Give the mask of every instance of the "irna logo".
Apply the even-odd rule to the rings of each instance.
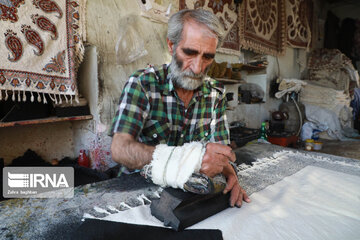
[[[52,173],[54,174],[40,173],[31,173],[27,174],[17,173],[12,173],[8,172],[8,186],[12,188],[35,188],[39,187],[46,188],[50,187],[55,188],[64,188],[69,187],[69,185],[66,179],[65,174],[61,174]]]

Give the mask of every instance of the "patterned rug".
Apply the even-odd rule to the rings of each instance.
[[[352,91],[354,89],[349,89],[350,85],[350,81],[354,81],[358,83],[358,75],[353,66],[351,60],[337,49],[314,49],[309,55],[309,59],[307,65],[309,72],[309,79],[315,83],[321,86],[327,87],[331,87],[338,90]],[[351,87],[354,88],[357,84]]]
[[[311,43],[311,37],[313,22],[312,24],[313,18],[313,4],[312,0],[287,0],[286,3],[286,12],[287,34],[287,41],[288,45],[294,48],[309,48]]]
[[[285,51],[286,35],[285,8],[284,0],[244,0],[241,5],[239,16],[240,32],[239,31],[240,45],[243,48],[252,50],[255,52],[272,55],[283,55]]]
[[[51,99],[55,102],[61,101],[61,96],[67,100],[77,99],[76,71],[82,59],[84,49],[82,43],[85,36],[84,18],[86,0],[0,0],[0,99],[6,99],[10,96],[14,101],[34,101],[34,97],[39,101],[46,101],[45,94],[49,95]],[[31,98],[27,100],[25,92],[31,92]]]
[[[309,56],[308,67],[309,69],[316,70],[327,69],[332,71],[337,70],[341,68],[349,67],[353,69],[353,66],[351,60],[337,49],[327,49],[321,48],[323,49],[316,49],[311,52]]]
[[[223,27],[225,33],[225,37],[222,45],[217,51],[222,53],[238,55],[240,54],[239,35],[238,19],[238,15],[236,11],[236,7],[233,0],[179,0],[179,10],[184,9],[193,9],[202,8],[213,12],[219,19]]]

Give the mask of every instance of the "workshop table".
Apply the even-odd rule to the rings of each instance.
[[[124,210],[122,203],[134,207],[143,204],[137,197],[143,194],[151,200],[157,197],[159,187],[146,181],[138,174],[131,174],[96,183],[76,187],[74,191],[74,197],[67,199],[13,199],[0,202],[0,239],[70,239],[74,231],[81,225],[84,215],[91,215],[98,218],[106,217],[107,213],[96,212],[97,207],[104,209],[110,213],[116,213],[110,209]],[[360,176],[360,161],[353,159],[313,152],[300,151],[269,144],[251,144],[235,150],[237,158],[239,181],[249,195],[281,180],[285,177],[289,176],[310,165],[354,175]],[[267,167],[255,167],[265,164]]]

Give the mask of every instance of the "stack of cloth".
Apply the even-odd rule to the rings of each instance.
[[[310,54],[307,66],[309,70],[309,78],[308,83],[302,90],[300,94],[301,100],[304,104],[306,108],[307,119],[315,123],[324,124],[335,134],[330,134],[330,138],[344,140],[348,137],[356,137],[356,133],[353,128],[353,108],[349,105],[354,95],[354,91],[359,85],[359,75],[352,64],[351,60],[337,49],[316,49]]]
[[[324,87],[313,84],[309,81],[307,81],[308,84],[304,86],[300,93],[301,102],[305,105],[307,119],[312,122],[323,125],[323,128],[327,129],[327,135],[321,134],[321,138],[326,138],[344,140],[349,140],[348,137],[357,137],[356,133],[352,127],[353,123],[353,118],[352,109],[350,105],[351,100],[349,92],[338,90],[328,87]]]
[[[308,85],[304,85],[300,93],[301,101],[305,103],[316,105],[333,111],[340,116],[340,111],[345,107],[350,108],[350,104],[351,100],[349,93],[340,90],[336,90],[332,88],[328,87],[319,86],[314,84],[310,81],[306,81]]]
[[[337,90],[341,90],[348,91],[352,92],[353,88],[359,86],[359,76],[357,72],[352,64],[351,60],[342,53],[337,49],[316,49],[310,54],[307,66],[309,70],[309,80],[318,85],[326,87],[330,87]],[[356,82],[352,85],[351,82]]]

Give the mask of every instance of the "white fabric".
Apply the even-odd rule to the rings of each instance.
[[[359,239],[360,233],[360,177],[316,167],[309,166],[294,174],[258,192],[251,195],[252,202],[250,204],[244,203],[242,208],[229,208],[189,228],[190,229],[220,229],[225,240],[245,239],[250,240],[280,240],[299,239],[334,240],[344,239],[348,240]],[[137,224],[157,226],[163,226],[162,222],[154,218],[150,213],[149,205],[138,207],[108,216],[102,219],[107,220]]]
[[[280,81],[279,89],[280,91],[276,93],[275,94],[276,97],[279,98],[283,97],[285,94],[293,92],[299,92],[302,88],[304,86],[307,84],[305,81],[296,79],[282,79],[281,83]]]
[[[336,90],[332,88],[320,86],[313,84],[308,83],[306,86],[304,86],[300,93],[301,102],[319,106],[330,110],[335,112],[339,116],[342,108],[345,107],[350,108],[350,104],[351,100],[349,93],[345,91]]]
[[[152,180],[154,183],[163,187],[170,186],[174,188],[179,188],[183,189],[184,184],[186,183],[192,174],[199,171],[201,167],[202,159],[205,152],[205,148],[202,143],[198,142],[192,142],[190,143],[186,143],[182,146],[174,147],[163,144],[157,145],[155,150],[153,154],[153,159],[150,164],[152,167]]]

